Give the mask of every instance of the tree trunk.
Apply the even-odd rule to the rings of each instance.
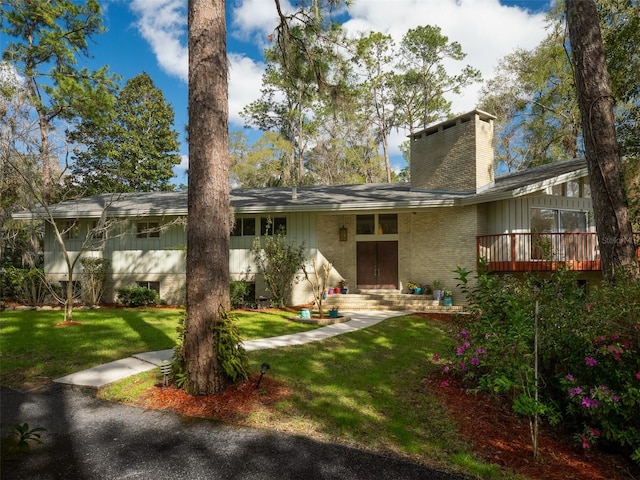
[[[217,340],[214,328],[220,318],[220,309],[228,310],[230,306],[229,281],[229,218],[230,212],[228,141],[228,100],[225,7],[225,0],[189,0],[188,26],[189,66],[189,147],[188,206],[186,308],[187,314],[184,343],[184,353],[187,371],[186,389],[190,394],[203,395],[221,392],[225,386],[225,376],[217,356]]]
[[[620,156],[616,136],[613,112],[613,99],[603,43],[599,25],[599,18],[596,3],[592,0],[566,0],[566,14],[572,52],[574,60],[574,73],[578,99],[582,120],[582,126],[593,204],[595,222],[598,235],[603,275],[606,280],[612,282],[619,279],[623,270],[629,269],[633,278],[638,278],[638,267],[622,177]]]

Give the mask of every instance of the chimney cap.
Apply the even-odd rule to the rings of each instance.
[[[452,117],[434,124],[424,129],[414,133],[410,138],[415,139],[422,137],[424,135],[429,135],[436,132],[441,129],[446,129],[454,126],[458,123],[464,123],[473,119],[476,115],[481,120],[486,122],[494,120],[498,117],[484,111],[475,108],[474,110]]]

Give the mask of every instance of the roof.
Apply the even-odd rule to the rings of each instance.
[[[389,209],[395,210],[476,204],[516,197],[539,191],[549,186],[587,175],[586,162],[583,158],[540,166],[519,172],[497,176],[493,184],[476,193],[431,191],[412,189],[409,183],[388,183],[321,186],[308,186],[250,189],[236,189],[231,191],[231,203],[237,213],[299,212],[308,211],[327,212],[338,211],[342,213],[357,211]],[[104,194],[59,203],[48,207],[52,218],[99,218],[106,207],[107,215],[117,217],[180,215],[187,215],[187,191],[174,192],[159,192]],[[25,211],[13,214],[14,218],[21,219],[41,217],[42,211]]]

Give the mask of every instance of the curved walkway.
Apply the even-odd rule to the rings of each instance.
[[[350,316],[351,320],[347,322],[334,324],[304,332],[263,339],[251,340],[242,343],[246,351],[251,351],[297,345],[321,340],[372,326],[388,318],[411,313],[403,311],[352,311],[343,313]],[[81,386],[100,387],[112,382],[156,368],[166,361],[170,360],[173,353],[172,349],[137,354],[127,358],[111,362],[65,376],[54,380],[57,383]]]

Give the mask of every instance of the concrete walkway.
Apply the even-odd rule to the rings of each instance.
[[[54,380],[57,383],[81,386],[100,387],[125,378],[157,368],[162,362],[170,360],[173,353],[172,349],[137,354],[127,358],[111,362],[65,376]],[[298,345],[320,340],[355,331],[372,326],[388,318],[412,313],[401,311],[353,311],[343,313],[351,317],[351,321],[330,325],[305,332],[269,338],[246,341],[243,345],[246,351],[251,351]]]

